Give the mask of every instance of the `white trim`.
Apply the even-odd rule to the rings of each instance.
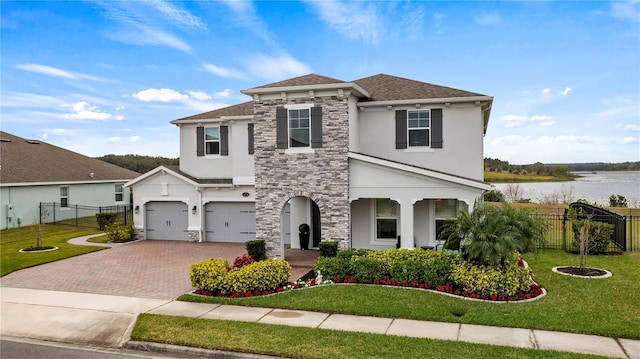
[[[28,182],[8,183],[4,183],[0,184],[0,187],[19,187],[42,186],[52,186],[67,185],[94,184],[119,183],[123,183],[123,187],[126,182],[134,179],[115,179],[111,180],[85,181],[71,181],[49,182]]]
[[[149,178],[160,172],[164,175],[169,174],[186,182],[194,186],[194,187],[198,187],[199,185],[198,183],[184,176],[179,174],[172,170],[171,170],[164,166],[160,166],[124,184],[124,187],[129,187],[148,178]]]
[[[188,119],[182,120],[176,120],[170,121],[170,123],[178,126],[184,124],[197,124],[212,123],[216,123],[223,124],[229,122],[246,120],[250,122],[254,118],[253,114],[250,115],[225,116],[223,116],[212,118]]]
[[[306,153],[311,153],[311,154],[315,153],[315,149],[314,149],[310,147],[292,147],[294,148],[289,148],[285,149],[285,154],[289,154]]]
[[[234,176],[232,180],[233,185],[236,186],[255,186],[255,176]]]
[[[483,190],[492,190],[493,185],[479,181],[455,176],[426,169],[417,168],[412,166],[385,160],[364,155],[352,152],[348,152],[348,158],[378,165],[383,167],[387,167],[420,175],[442,180]]]
[[[297,104],[286,104],[285,103],[284,108],[288,110],[305,109],[311,109],[312,106],[313,108],[315,104],[311,103],[299,103]]]
[[[493,101],[493,97],[487,96],[472,96],[470,97],[437,98],[423,99],[393,100],[381,101],[372,101],[358,102],[356,106],[366,108],[366,107],[389,106],[393,105],[400,106],[414,106],[418,104],[434,104],[457,103],[474,103],[479,101],[482,102],[487,102],[491,103]]]
[[[150,202],[182,202],[189,206],[190,203],[190,198],[186,197],[168,197],[170,198],[164,197],[142,197],[140,200],[142,201],[142,205],[145,205]]]
[[[246,203],[251,202],[255,202],[255,197],[237,198],[239,197],[203,197],[202,200],[202,204],[203,206],[209,203],[214,202],[235,202],[239,203],[242,202]]]
[[[408,148],[403,150],[406,153],[434,153],[435,151],[434,149],[429,146],[408,146]]]

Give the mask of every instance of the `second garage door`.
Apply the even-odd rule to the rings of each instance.
[[[188,240],[188,235],[187,231],[188,223],[188,213],[187,204],[180,202],[150,202],[146,204],[146,239],[165,240]]]
[[[208,203],[205,208],[206,241],[219,242],[239,242],[243,243],[255,239],[256,232],[255,217],[255,203],[218,202]]]

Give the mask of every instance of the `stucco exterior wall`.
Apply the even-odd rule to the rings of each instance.
[[[77,205],[97,207],[103,206],[128,205],[130,198],[130,192],[127,188],[123,189],[123,201],[115,202],[115,183],[124,184],[124,182],[69,184],[60,184],[25,186],[0,187],[0,225],[2,229],[13,228],[32,224],[34,220],[39,218],[39,202],[60,203],[60,186],[69,186],[68,201],[70,205]],[[62,209],[58,212],[56,220],[75,217],[76,213],[70,209]]]
[[[203,122],[202,125],[206,127],[211,126],[224,125],[229,126],[229,135],[228,139],[229,149],[229,156],[214,155],[196,156],[196,129],[199,124],[182,124],[180,128],[180,170],[194,177],[203,179],[216,178],[250,177],[254,175],[254,168],[253,155],[248,154],[248,125],[249,121],[238,121],[228,122]]]
[[[448,108],[444,104],[424,105],[419,109],[443,108],[443,149],[427,149],[423,152],[412,152],[414,149],[395,149],[395,110],[416,110],[413,106],[395,106],[390,109],[383,107],[368,107],[363,110],[358,109],[359,119],[359,152],[364,154],[427,168],[477,180],[483,180],[483,128],[481,107],[471,103],[467,104],[451,104]]]
[[[254,102],[255,126],[256,238],[266,240],[268,257],[282,258],[284,249],[281,237],[281,218],[282,208],[289,199],[296,196],[308,197],[315,201],[320,210],[322,234],[321,240],[337,240],[344,249],[349,243],[348,161],[349,135],[348,110],[348,96],[316,96],[312,98],[306,97],[288,97],[284,99],[261,99]],[[276,107],[294,103],[307,103],[322,107],[322,121],[323,143],[322,148],[314,148],[312,153],[289,153],[284,149],[276,149]]]

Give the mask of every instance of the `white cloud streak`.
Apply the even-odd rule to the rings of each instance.
[[[15,68],[26,71],[40,74],[48,76],[75,80],[79,80],[86,79],[96,81],[105,81],[105,79],[98,77],[81,73],[68,71],[45,65],[28,63],[26,64],[19,64],[15,65]]]
[[[360,39],[376,45],[379,41],[379,34],[383,26],[382,18],[378,13],[375,3],[353,2],[340,1],[336,0],[327,0],[325,1],[305,1],[310,7],[317,11],[321,19],[326,23],[328,27],[335,31],[345,38],[352,40]]]
[[[221,67],[211,64],[206,63],[202,66],[206,71],[223,78],[231,78],[244,79],[246,78],[245,74],[240,71],[233,69],[225,68]]]
[[[113,116],[106,112],[101,111],[95,106],[93,106],[88,103],[84,101],[74,103],[63,107],[71,107],[71,112],[59,116],[64,119],[81,120],[94,120],[105,121],[111,118]]]
[[[475,19],[476,23],[483,26],[496,24],[501,22],[501,19],[499,15],[496,11],[488,12],[483,11],[481,14],[476,16]]]
[[[256,55],[245,61],[245,65],[254,76],[269,81],[275,81],[307,74],[312,72],[309,66],[295,59],[288,54],[284,54],[273,56],[269,56],[262,54],[256,54]]]

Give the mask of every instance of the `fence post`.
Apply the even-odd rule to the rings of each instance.
[[[567,233],[566,235],[567,229],[566,230],[567,215],[567,211],[565,208],[565,211],[563,215],[562,226],[562,249],[566,251]]]
[[[39,205],[39,224],[42,224],[42,202],[40,202]]]
[[[52,215],[53,219],[53,224],[56,224],[56,212],[55,207],[56,209],[56,204],[54,201],[52,207],[53,217]]]
[[[76,203],[75,208],[75,224],[77,228],[78,225],[78,206]]]
[[[629,235],[628,246],[628,250],[630,253],[633,249],[633,233],[634,235],[633,228],[633,215],[631,214],[628,216],[629,220]]]

